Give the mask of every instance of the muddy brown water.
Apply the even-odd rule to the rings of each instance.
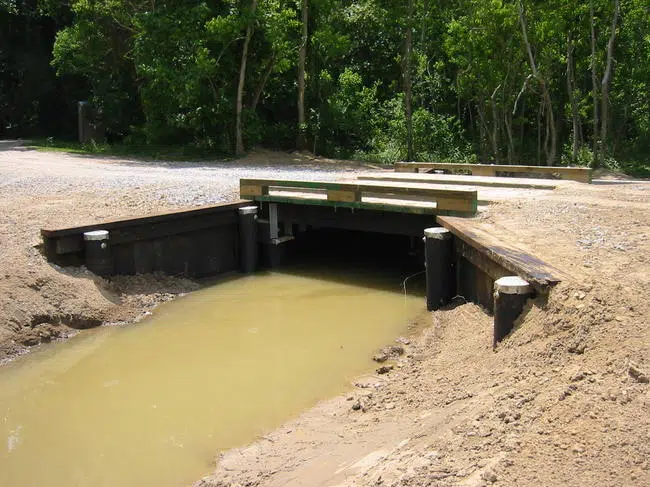
[[[128,327],[105,327],[87,331],[66,342],[45,346],[0,369],[0,485],[4,487],[135,486],[177,487],[190,484],[211,470],[218,451],[247,443],[320,400],[346,390],[355,376],[373,370],[372,352],[408,331],[408,321],[424,310],[422,295],[402,294],[397,276],[363,275],[364,286],[339,276],[313,277],[298,273],[270,273],[225,281],[160,306],[148,320]]]

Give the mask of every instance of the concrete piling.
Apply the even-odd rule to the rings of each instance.
[[[83,233],[84,241],[85,263],[87,268],[92,272],[100,276],[105,277],[111,275],[113,271],[113,264],[109,242],[109,232],[106,230],[96,230]]]
[[[453,241],[451,232],[444,228],[438,227],[424,229],[426,280],[427,309],[430,311],[436,310],[450,302],[454,295],[455,289],[455,278],[453,262]]]
[[[523,279],[517,276],[508,276],[498,279],[494,284],[494,323],[493,348],[513,330],[514,323],[522,312],[527,299],[532,296],[533,292],[531,285]]]
[[[241,268],[244,273],[248,274],[252,273],[256,270],[258,257],[257,254],[257,218],[258,206],[246,206],[238,209],[239,222],[240,254]]]

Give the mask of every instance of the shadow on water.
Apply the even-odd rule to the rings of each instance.
[[[421,239],[404,236],[345,230],[322,229],[312,230],[298,234],[286,263],[277,270],[283,273],[319,279],[402,294],[406,291],[410,295],[425,296],[425,284],[423,248]]]

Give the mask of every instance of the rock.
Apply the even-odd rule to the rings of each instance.
[[[360,398],[353,404],[351,408],[353,411],[357,411],[366,412],[366,409],[364,401]]]
[[[409,339],[403,337],[399,337],[395,339],[395,342],[405,345],[409,345],[411,343]]]
[[[497,475],[490,469],[486,469],[481,475],[482,479],[489,483],[493,483],[497,481]]]
[[[649,379],[646,373],[639,368],[637,364],[630,362],[628,366],[628,374],[639,383],[649,383]]]
[[[29,332],[29,333],[23,336],[20,341],[22,345],[28,346],[32,346],[36,345],[40,343],[40,338],[36,332]]]
[[[380,367],[375,371],[379,374],[386,374],[392,370],[393,370],[394,366],[392,365],[386,365],[381,367]]]
[[[582,380],[585,378],[585,374],[582,372],[580,372],[571,377],[570,381],[573,382],[577,382]]]
[[[388,359],[403,355],[404,351],[404,348],[400,346],[392,346],[392,345],[383,348],[376,354],[372,357],[374,361],[379,362],[377,363],[382,363],[388,360]]]

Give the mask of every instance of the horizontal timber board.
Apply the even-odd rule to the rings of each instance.
[[[388,194],[408,194],[424,196],[435,198],[436,197],[454,198],[470,200],[476,200],[478,193],[474,190],[454,190],[443,188],[438,188],[428,184],[401,183],[397,182],[386,183],[370,181],[362,182],[356,181],[346,182],[318,181],[299,181],[256,179],[240,179],[241,198],[259,196],[259,194],[246,194],[247,188],[254,187],[267,188],[271,187],[319,189],[352,192],[368,192]]]
[[[287,203],[277,203],[279,221],[302,225],[307,225],[316,228],[331,228],[382,233],[418,237],[422,237],[425,228],[435,226],[436,216],[431,214],[401,214],[396,212],[373,209],[336,208],[331,206],[322,206]]]
[[[354,202],[350,203],[329,201],[324,199],[313,199],[296,197],[278,196],[269,195],[267,196],[260,196],[255,198],[256,201],[295,204],[293,205],[302,205],[325,206],[334,208],[338,207],[345,208],[375,210],[412,214],[448,215],[465,216],[470,216],[475,213],[471,211],[466,212],[441,210],[432,207],[412,206],[404,204],[375,203],[365,202]]]
[[[438,216],[437,220],[440,225],[449,230],[466,244],[472,247],[505,269],[525,279],[538,289],[544,289],[555,285],[563,280],[566,276],[561,271],[515,246],[507,243],[492,233],[479,222],[468,219],[445,216]]]
[[[491,187],[514,188],[539,189],[552,190],[558,186],[559,181],[519,178],[515,178],[509,179],[497,177],[471,176],[458,176],[439,174],[417,173],[392,173],[359,175],[357,179],[361,180],[406,182],[421,183]]]
[[[191,217],[221,213],[236,209],[240,207],[252,204],[251,200],[238,200],[238,201],[214,205],[210,205],[192,208],[187,208],[135,217],[127,217],[116,219],[108,220],[71,227],[59,228],[45,228],[41,229],[41,236],[48,238],[53,238],[78,234],[93,230],[99,227],[103,229],[108,230],[130,226],[136,226],[150,224],[157,224],[169,220],[176,220]]]
[[[550,166],[503,165],[486,164],[446,163],[425,162],[421,163],[407,162],[399,162],[395,164],[395,170],[399,172],[402,171],[415,172],[419,169],[460,170],[473,171],[483,171],[487,173],[492,171],[505,172],[516,172],[546,174],[557,174],[563,177],[581,182],[590,182],[592,170],[590,168],[576,167]]]

